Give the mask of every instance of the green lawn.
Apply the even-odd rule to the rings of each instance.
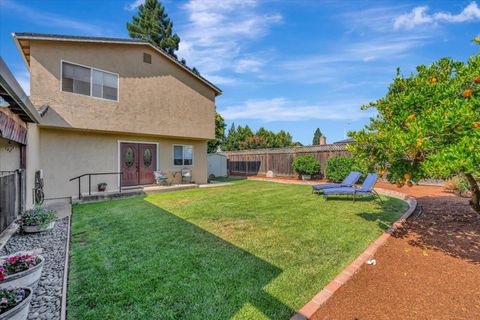
[[[73,206],[71,261],[68,294],[68,319],[287,319],[355,258],[395,220],[407,206],[400,200],[385,197],[383,207],[371,200],[350,201],[345,198],[332,198],[325,202],[322,197],[311,194],[309,186],[240,180],[232,185],[214,188],[200,189]]]

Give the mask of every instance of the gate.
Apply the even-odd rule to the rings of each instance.
[[[22,195],[20,191],[21,190],[20,185],[21,185],[22,173],[17,171],[9,172],[0,172],[0,233],[4,231],[10,224],[16,220],[18,213],[22,210],[21,205],[21,199]]]

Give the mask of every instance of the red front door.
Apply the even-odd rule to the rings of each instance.
[[[139,184],[143,185],[144,184],[150,184],[154,183],[154,177],[153,173],[156,169],[157,158],[157,154],[156,145],[152,144],[138,144],[139,152]]]
[[[150,184],[154,182],[154,178],[153,173],[156,169],[157,155],[156,144],[121,143],[120,150],[120,157],[122,177],[122,186],[129,186],[145,184]]]

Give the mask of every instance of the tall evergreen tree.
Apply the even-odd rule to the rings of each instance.
[[[176,58],[175,50],[176,52],[178,50],[180,39],[176,33],[173,33],[173,24],[167,14],[163,5],[157,0],[146,0],[144,4],[140,5],[138,11],[138,16],[132,16],[132,22],[127,22],[127,29],[131,38],[147,41],[163,49],[170,55]]]
[[[313,142],[312,140],[312,145],[318,145],[320,142],[320,138],[322,135],[320,128],[317,128],[315,132],[314,133]]]
[[[217,151],[218,147],[222,145],[224,143],[225,137],[225,128],[226,126],[224,118],[218,113],[216,113],[215,122],[215,139],[213,140],[209,140],[208,143],[208,153],[212,153]]]
[[[233,122],[229,130],[224,143],[222,147],[223,150],[228,151],[238,150],[238,144],[237,133],[236,128],[234,123]]]

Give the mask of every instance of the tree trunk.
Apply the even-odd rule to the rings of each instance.
[[[472,174],[465,174],[466,177],[469,183],[472,193],[472,197],[470,203],[471,207],[478,213],[480,214],[480,188],[475,178]]]

